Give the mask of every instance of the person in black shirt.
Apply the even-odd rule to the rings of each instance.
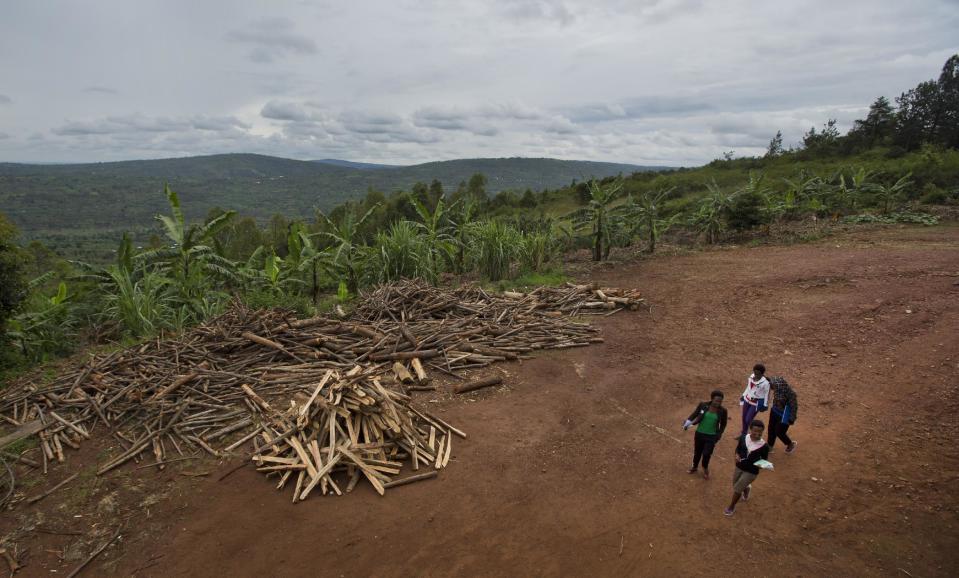
[[[754,419],[750,424],[748,433],[744,434],[739,437],[735,455],[736,461],[733,478],[733,494],[731,502],[724,512],[725,516],[732,516],[739,500],[747,501],[750,496],[751,484],[759,474],[759,467],[754,464],[759,460],[768,460],[768,446],[762,436],[765,428],[764,423],[760,420]]]
[[[713,390],[710,401],[700,402],[684,423],[683,429],[686,430],[693,425],[697,426],[694,439],[694,453],[692,467],[688,470],[690,474],[696,473],[701,459],[703,468],[703,478],[709,481],[709,463],[716,444],[720,440],[728,421],[728,416],[726,408],[722,406],[724,395],[720,390]]]
[[[786,453],[794,453],[797,443],[787,435],[788,429],[795,423],[798,413],[798,402],[796,393],[786,380],[782,377],[774,377],[770,380],[771,392],[773,396],[768,431],[767,440],[770,451],[772,451],[777,438],[786,444]]]

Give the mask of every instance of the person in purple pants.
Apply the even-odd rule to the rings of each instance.
[[[765,377],[765,365],[758,363],[753,367],[753,372],[748,379],[746,387],[740,399],[740,404],[743,408],[742,415],[742,423],[740,435],[744,435],[748,432],[749,426],[755,418],[757,413],[765,411],[768,407],[768,398],[770,386],[769,382]]]

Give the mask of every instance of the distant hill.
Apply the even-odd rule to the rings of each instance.
[[[393,168],[400,168],[402,165],[395,165],[379,164],[359,162],[337,159],[322,159],[313,161],[314,162],[326,164],[343,167],[370,170]]]
[[[203,219],[212,207],[226,208],[264,220],[279,212],[289,217],[311,217],[315,208],[329,209],[346,200],[362,197],[370,187],[386,192],[409,189],[415,183],[439,179],[449,191],[478,171],[488,176],[488,191],[554,188],[577,180],[645,170],[651,167],[598,162],[519,158],[455,160],[394,167],[344,161],[303,161],[252,154],[229,154],[181,158],[101,163],[52,165],[0,163],[0,208],[30,237],[39,232],[63,233],[69,230],[118,230],[152,226],[154,215],[167,209],[161,191],[166,181],[179,193],[188,218]]]

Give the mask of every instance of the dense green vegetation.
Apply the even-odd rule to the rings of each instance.
[[[546,159],[470,159],[428,163],[405,167],[345,166],[328,162],[301,161],[250,154],[231,154],[200,157],[72,165],[46,165],[0,164],[0,206],[28,240],[37,239],[61,253],[86,260],[105,261],[115,247],[115,240],[125,231],[130,232],[136,244],[143,245],[151,234],[159,233],[153,216],[164,210],[164,199],[156,193],[169,183],[183,199],[187,219],[202,219],[212,207],[230,207],[262,224],[277,213],[296,220],[312,216],[315,209],[330,210],[344,201],[360,198],[369,191],[411,190],[415,183],[435,180],[455,189],[461,183],[465,187],[471,176],[480,173],[487,178],[485,186],[490,192],[536,190],[558,187],[576,180],[635,172],[643,167],[622,164]]]
[[[716,243],[744,231],[772,232],[792,221],[935,224],[936,218],[920,210],[923,205],[959,204],[959,155],[953,125],[943,124],[941,118],[959,119],[959,84],[953,82],[959,57],[949,60],[940,80],[922,90],[932,101],[936,122],[927,122],[916,138],[917,96],[905,93],[895,111],[878,99],[865,119],[841,136],[830,121],[823,131],[810,130],[799,150],[782,151],[780,135],[774,136],[765,157],[718,159],[703,167],[593,179],[542,192],[502,190],[491,195],[488,178],[477,172],[454,191],[445,191],[439,180],[415,183],[409,190],[385,194],[372,189],[361,199],[344,202],[328,212],[318,210],[307,220],[274,215],[265,226],[249,215],[212,207],[203,220],[191,218],[174,190],[164,188],[165,212],[155,217],[158,231],[144,248],[137,248],[128,234],[122,236],[111,264],[66,263],[36,242],[20,247],[13,226],[0,217],[0,340],[5,341],[0,366],[26,363],[65,353],[83,337],[87,340],[134,340],[198,323],[222,310],[232,298],[257,306],[281,305],[305,314],[344,305],[364,287],[405,277],[420,277],[436,284],[453,275],[480,280],[504,289],[522,283],[562,282],[560,255],[575,248],[588,249],[594,261],[606,260],[617,248],[640,244],[645,251],[655,252],[659,238],[672,227],[702,243]]]

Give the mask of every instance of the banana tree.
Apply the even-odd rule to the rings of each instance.
[[[223,229],[235,215],[235,211],[225,211],[202,224],[187,224],[176,193],[166,184],[164,191],[171,209],[171,215],[157,215],[156,219],[162,224],[165,235],[171,244],[170,247],[147,251],[138,255],[137,259],[148,265],[158,266],[173,278],[185,302],[190,303],[198,299],[202,300],[210,286],[210,278],[220,276],[233,283],[237,280],[235,264],[217,253],[211,244],[215,235]]]
[[[421,220],[416,226],[424,237],[425,249],[423,256],[425,261],[420,269],[430,283],[435,283],[441,270],[442,264],[451,258],[454,248],[454,240],[450,233],[450,226],[444,224],[445,210],[443,197],[439,197],[432,211],[410,194],[409,199]]]
[[[874,185],[868,181],[872,174],[861,167],[847,180],[843,172],[839,171],[834,178],[838,177],[838,182],[830,189],[826,204],[833,215],[833,220],[837,220],[848,212],[855,212],[863,195],[869,193],[874,190]]]
[[[726,229],[726,218],[736,194],[724,193],[714,181],[707,184],[707,194],[700,202],[698,207],[691,220],[691,224],[706,236],[707,243],[712,244],[718,241],[721,235]]]
[[[587,185],[590,197],[586,207],[574,212],[570,215],[577,230],[582,231],[588,230],[592,240],[594,261],[601,261],[608,258],[611,246],[611,241],[618,227],[622,225],[622,220],[614,211],[614,202],[623,187],[623,182],[618,179],[603,187],[594,179],[589,181]]]
[[[291,225],[287,242],[288,248],[287,263],[301,273],[308,273],[310,279],[311,297],[315,305],[319,300],[319,273],[323,263],[329,259],[329,254],[317,248],[313,241],[313,235],[309,234],[306,228],[302,223],[297,222]]]
[[[380,204],[376,204],[368,210],[361,218],[357,219],[352,211],[346,212],[339,222],[335,222],[322,212],[317,212],[318,218],[322,219],[327,230],[320,232],[332,241],[334,246],[327,259],[328,264],[340,277],[346,281],[348,290],[354,294],[358,291],[360,270],[360,262],[362,258],[362,247],[358,241],[358,230]]]
[[[629,203],[629,216],[637,225],[637,229],[645,231],[647,239],[646,252],[651,253],[655,251],[657,240],[676,222],[678,214],[666,219],[662,215],[662,203],[672,192],[675,188],[671,188],[657,192],[647,191],[636,201]]]
[[[74,323],[68,307],[69,296],[66,283],[62,281],[58,284],[56,292],[47,298],[38,292],[53,278],[53,273],[48,273],[34,279],[27,284],[27,288],[31,295],[23,311],[8,321],[6,335],[7,339],[18,346],[22,354],[33,362],[43,361],[49,353],[55,353],[68,351]]]
[[[822,178],[815,175],[809,175],[803,168],[794,179],[783,178],[786,188],[782,197],[782,216],[788,219],[796,216],[804,209],[812,209],[813,201],[818,201],[818,196],[824,185]]]
[[[265,258],[263,267],[259,274],[260,285],[268,290],[274,295],[281,295],[293,291],[296,287],[304,285],[303,281],[294,277],[298,269],[294,266],[287,266],[283,258],[276,255],[275,251],[271,251],[270,255]]]
[[[901,199],[903,192],[909,188],[913,183],[910,178],[912,173],[911,172],[900,178],[892,185],[876,185],[873,190],[877,199],[881,205],[881,210],[883,214],[888,214],[895,203]]]
[[[450,235],[454,245],[453,249],[455,253],[452,257],[452,268],[455,273],[462,274],[466,272],[466,263],[469,252],[469,243],[470,235],[474,228],[472,224],[476,219],[480,207],[473,196],[465,196],[455,201],[448,210],[451,231]]]

